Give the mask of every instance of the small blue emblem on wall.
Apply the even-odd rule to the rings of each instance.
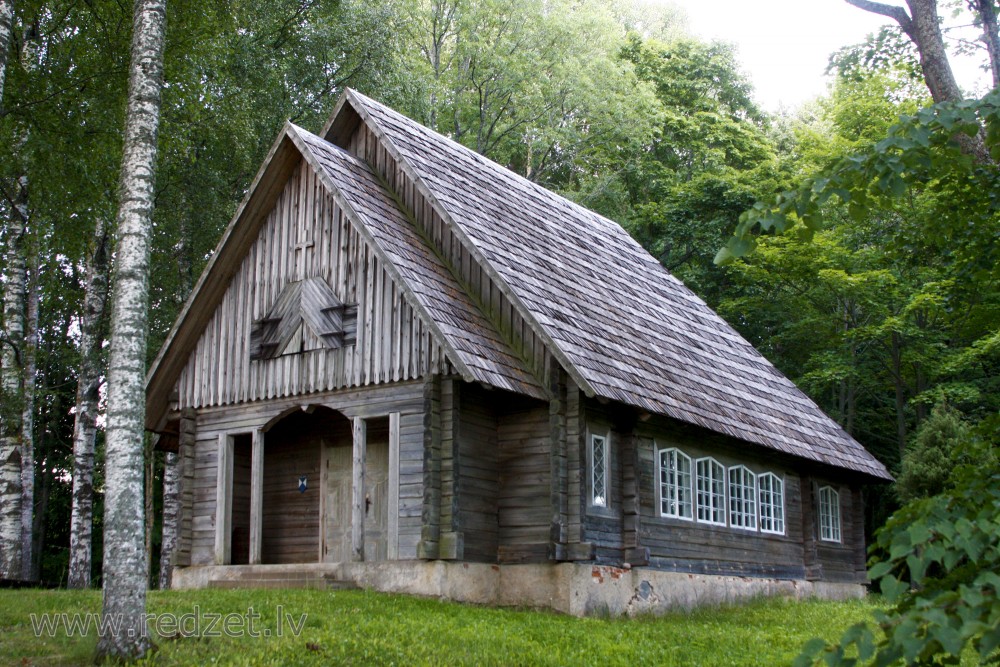
[[[304,493],[307,489],[307,476],[300,476],[298,482],[298,489],[300,493]]]

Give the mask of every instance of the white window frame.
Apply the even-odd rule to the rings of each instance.
[[[610,508],[610,434],[604,433],[591,433],[588,440],[589,450],[590,506],[600,508]],[[602,473],[600,479],[598,475],[597,461],[595,455],[595,444],[599,439],[602,443]],[[598,497],[598,480],[602,484],[604,493],[603,497]]]
[[[759,504],[759,528],[762,533],[785,535],[784,507],[784,483],[782,478],[772,472],[760,473],[757,480]]]
[[[842,542],[841,518],[840,513],[839,492],[831,486],[824,486],[819,489],[819,510],[820,540],[838,543]]]
[[[695,460],[695,513],[698,522],[713,525],[726,526],[726,474],[724,466],[712,457],[706,457]]]
[[[728,492],[729,523],[732,528],[750,531],[757,531],[757,475],[744,465],[729,467],[727,472]]]
[[[694,521],[693,473],[692,458],[677,448],[667,448],[658,451],[658,480],[660,511],[660,516],[690,521]]]

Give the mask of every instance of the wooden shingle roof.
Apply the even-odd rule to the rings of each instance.
[[[614,222],[558,196],[361,94],[348,90],[339,112],[349,105],[375,133],[474,256],[501,281],[524,318],[551,344],[553,352],[586,393],[620,402],[805,459],[888,479],[887,469],[847,433],[708,306],[671,274]]]

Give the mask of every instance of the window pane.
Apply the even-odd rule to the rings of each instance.
[[[841,532],[839,500],[839,494],[831,487],[822,487],[819,492],[820,535],[821,539],[828,541],[841,542]]]
[[[748,529],[755,530],[757,526],[756,509],[756,477],[753,472],[744,466],[738,466],[729,469],[729,520],[731,526]]]
[[[675,448],[660,451],[660,484],[661,514],[681,518],[691,518],[692,509],[691,504],[691,479],[690,458]]]
[[[713,459],[699,459],[696,463],[696,491],[697,517],[699,521],[721,525],[725,525],[725,490],[724,467]]]
[[[608,503],[606,477],[607,479],[607,452],[606,439],[602,436],[592,436],[592,475],[593,505],[597,506],[606,507]]]
[[[759,498],[760,526],[761,531],[775,533],[784,534],[783,487],[783,481],[772,473],[766,473],[758,476]]]

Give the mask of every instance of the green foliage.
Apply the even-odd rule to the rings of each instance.
[[[621,221],[633,236],[668,268],[710,302],[716,302],[721,274],[710,262],[715,247],[728,234],[741,211],[772,189],[777,176],[774,148],[765,133],[765,117],[752,99],[749,81],[740,70],[731,47],[720,43],[707,44],[688,38],[659,41],[630,34],[621,49],[620,58],[633,69],[637,78],[654,92],[658,112],[656,128],[652,138],[619,154],[617,169],[580,184],[583,203]]]
[[[807,644],[794,664],[854,665],[859,664],[890,665],[902,662],[908,665],[958,664],[962,654],[971,651],[983,665],[1000,663],[1000,474],[997,444],[998,417],[981,425],[981,438],[966,445],[963,454],[970,462],[955,467],[945,491],[933,497],[912,502],[894,514],[881,531],[871,551],[882,554],[868,572],[892,607],[874,615],[882,636],[881,640],[866,622],[848,629],[837,644],[815,639]]]
[[[146,660],[150,665],[327,665],[336,664],[391,665],[560,665],[583,664],[622,665],[715,665],[766,666],[789,663],[806,637],[817,634],[830,638],[880,607],[878,603],[855,601],[840,602],[763,600],[740,606],[713,608],[633,619],[578,618],[542,611],[498,609],[359,591],[256,590],[151,591],[148,611],[154,614],[229,613],[244,615],[251,606],[261,617],[258,630],[271,630],[271,637],[181,637],[157,639],[158,650]],[[88,660],[95,638],[34,636],[29,614],[97,612],[100,592],[46,591],[0,591],[0,627],[5,629],[0,661],[38,665],[84,664]],[[295,619],[307,614],[301,636],[275,636],[278,605]]]
[[[754,248],[757,230],[783,232],[795,229],[806,239],[823,228],[828,205],[839,202],[854,220],[862,220],[875,208],[890,208],[905,197],[919,192],[938,199],[938,217],[925,231],[955,244],[954,253],[971,269],[988,272],[990,279],[1000,277],[996,245],[991,236],[1000,203],[1000,173],[991,165],[979,165],[961,151],[955,135],[962,133],[972,136],[985,126],[989,144],[1000,150],[1000,91],[994,91],[982,99],[937,104],[903,117],[889,131],[888,136],[864,152],[837,158],[816,175],[803,180],[796,189],[783,192],[770,201],[760,201],[742,215],[733,237],[716,256],[717,263],[726,263]]]
[[[960,413],[946,404],[936,405],[929,417],[919,426],[910,445],[903,456],[895,487],[900,500],[905,503],[935,495],[943,489],[956,464],[960,463],[958,456],[959,446],[968,441],[971,433]]]
[[[611,168],[617,155],[648,140],[657,114],[650,89],[637,80],[630,66],[616,56],[625,32],[607,3],[596,2],[485,0],[406,0],[403,56],[423,99],[402,108],[421,122],[535,181],[557,188],[572,188],[580,177]]]

